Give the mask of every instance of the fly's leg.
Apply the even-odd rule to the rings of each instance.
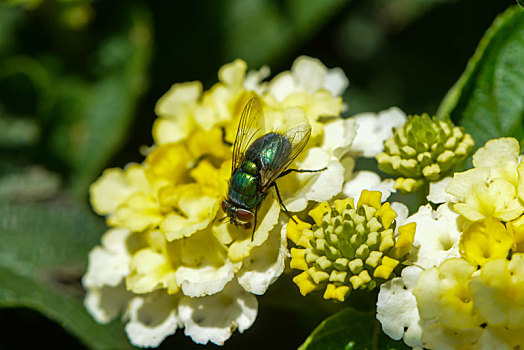
[[[258,208],[255,209],[254,218],[254,223],[253,228],[251,241],[253,241],[254,237],[254,235],[257,223],[257,218]]]
[[[280,204],[283,208],[285,212],[289,217],[292,220],[296,223],[298,222],[294,219],[285,206],[281,198],[276,182],[273,182],[271,186],[272,186],[275,188],[278,199]]]
[[[190,166],[190,170],[194,169],[198,166],[201,161],[211,156],[207,154],[204,154],[202,155],[196,159],[194,163]]]
[[[222,141],[225,145],[229,146],[233,146],[233,143],[230,142],[226,140],[226,132],[225,127],[221,127],[222,137]]]
[[[209,154],[203,154],[195,160],[194,164],[189,168],[192,169],[196,168],[201,161],[212,156]],[[223,127],[221,128],[222,134],[222,141],[225,145],[229,146],[233,146],[233,143],[230,142],[226,140],[225,136],[226,134],[225,128]]]
[[[323,171],[327,169],[327,167],[323,167],[325,168],[313,170],[299,169],[288,169],[279,175],[278,178],[285,176],[292,172],[303,173],[310,173],[319,172]]]

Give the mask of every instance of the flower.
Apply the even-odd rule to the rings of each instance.
[[[373,157],[384,151],[384,141],[393,136],[393,129],[401,127],[406,123],[407,117],[403,111],[396,107],[392,107],[377,114],[376,113],[364,113],[358,114],[352,117],[358,125],[358,132],[351,147],[351,151],[358,155],[366,157]]]
[[[431,118],[426,114],[409,116],[407,123],[394,129],[394,136],[384,142],[385,151],[376,155],[380,170],[393,175],[400,176],[395,182],[395,188],[407,192],[415,191],[427,182],[436,181],[445,177],[450,173],[468,157],[473,148],[474,142],[470,135],[463,132],[462,128],[453,125],[450,120],[442,121],[435,118]]]
[[[248,74],[245,62],[237,60],[219,69],[219,82],[205,92],[199,82],[175,84],[157,103],[156,112],[159,117],[153,125],[154,144],[142,164],[130,164],[123,169],[107,169],[90,188],[92,206],[96,212],[105,216],[109,226],[128,234],[120,236],[119,248],[115,252],[104,245],[93,250],[106,252],[91,255],[84,285],[88,291],[86,306],[97,320],[107,322],[121,313],[125,314],[126,332],[135,346],[156,346],[181,326],[195,342],[223,344],[236,328],[241,332],[253,325],[257,312],[256,295],[263,294],[282,272],[288,251],[279,202],[271,191],[259,207],[255,231],[220,220],[224,215],[219,207],[227,192],[231,169],[232,149],[226,143],[234,141],[242,109],[253,97],[260,102],[266,130],[286,130],[301,123],[309,123],[312,127],[310,140],[292,167],[299,169],[327,169],[317,173],[298,174],[292,173],[277,181],[281,195],[289,211],[301,211],[312,201],[329,200],[341,191],[344,180],[352,170],[352,159],[346,152],[355,135],[355,121],[337,118],[344,107],[340,95],[347,85],[347,79],[340,69],[327,69],[320,61],[307,57],[299,57],[288,72],[284,72],[267,82],[262,81],[269,74],[268,67]],[[97,276],[107,275],[107,263],[120,267],[110,281]],[[106,301],[117,297],[119,293],[125,295],[109,306]],[[129,246],[130,236],[135,243]]]
[[[445,346],[491,348],[517,348],[523,344],[522,331],[524,327],[524,294],[522,290],[524,278],[524,256],[519,253],[512,256],[511,261],[504,258],[495,258],[486,263],[479,271],[463,259],[449,259],[438,267],[427,270],[422,273],[413,293],[416,297],[421,317],[427,326],[423,331],[422,342],[423,346],[429,348],[440,348]]]
[[[370,171],[362,170],[354,172],[351,176],[345,183],[342,191],[345,196],[353,199],[358,202],[360,197],[361,191],[364,189],[371,191],[378,191],[382,194],[381,201],[384,202],[396,190],[393,188],[394,180],[390,179],[381,180],[379,175],[377,173]]]
[[[462,256],[469,262],[474,265],[482,265],[491,260],[497,258],[503,258],[507,257],[510,250],[514,244],[512,232],[507,230],[504,224],[492,218],[487,218],[472,223],[463,231],[459,246]]]
[[[473,222],[489,216],[504,221],[512,221],[524,213],[524,163],[518,163],[519,149],[518,141],[513,138],[501,138],[488,141],[485,146],[479,149],[473,157],[474,168],[462,173],[456,173],[446,188],[447,192],[457,197],[458,203],[454,205],[454,209]]]
[[[446,188],[450,195],[434,194],[433,198],[446,201],[435,211],[427,204],[405,221],[418,223],[413,247],[406,261],[412,265],[403,270],[401,277],[382,284],[377,305],[377,317],[382,324],[383,330],[395,340],[403,337],[407,344],[414,347],[437,348],[505,348],[512,349],[524,346],[522,335],[524,328],[524,258],[522,250],[524,216],[519,208],[520,203],[519,188],[521,181],[521,166],[518,156],[518,142],[508,137],[490,141],[475,153],[472,161],[475,168],[455,175]],[[504,187],[508,190],[495,190],[498,186]]]
[[[324,298],[343,301],[353,289],[371,290],[391,277],[395,268],[405,258],[412,244],[415,231],[415,224],[408,224],[399,227],[396,235],[394,221],[397,215],[389,203],[381,204],[381,193],[364,190],[356,207],[351,199],[335,200],[334,208],[323,202],[308,213],[315,223],[313,225],[295,218],[287,224],[287,236],[299,247],[291,249],[291,260],[290,267],[304,271],[293,279],[303,295],[319,289],[325,289]]]
[[[422,271],[439,265],[444,261],[454,257],[460,257],[459,246],[460,232],[457,225],[460,224],[460,215],[454,212],[449,204],[438,206],[437,211],[433,211],[430,205],[421,206],[417,212],[405,220],[406,223],[416,223],[417,227],[412,248],[405,262],[408,266],[402,270],[401,276],[394,278],[380,286],[377,304],[377,319],[381,322],[383,331],[392,338],[397,340],[403,338],[407,345],[414,347],[422,347],[422,327],[416,301],[413,291]]]

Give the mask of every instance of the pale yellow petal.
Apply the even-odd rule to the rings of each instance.
[[[124,172],[119,168],[111,168],[105,170],[101,177],[90,186],[90,197],[93,208],[100,215],[108,214],[114,211],[133,191],[133,190],[128,184],[125,178]]]

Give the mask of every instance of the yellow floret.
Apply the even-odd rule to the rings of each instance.
[[[333,284],[328,284],[325,292],[323,296],[325,300],[326,299],[334,299],[340,301],[344,301],[346,297],[350,290],[351,289],[347,286],[341,286],[337,287]]]
[[[336,210],[340,213],[347,208],[348,204],[350,207],[350,208],[354,208],[354,199],[352,198],[344,198],[346,199],[335,200],[334,202],[334,206]]]
[[[316,290],[317,286],[311,279],[309,275],[309,274],[305,271],[300,274],[296,276],[293,278],[293,282],[299,287],[300,293],[304,296],[313,291]]]
[[[413,222],[403,225],[398,228],[399,234],[395,247],[391,250],[391,255],[396,258],[399,259],[405,256],[410,250],[414,241],[414,237],[416,229],[416,223]]]
[[[309,268],[307,263],[304,258],[306,250],[304,249],[291,248],[291,256],[290,267],[293,268],[301,270],[306,270]]]
[[[327,213],[328,213],[332,210],[327,202],[323,202],[321,203],[320,203],[313,209],[308,213],[310,217],[314,220],[317,225],[321,226],[322,222],[322,218],[326,212]]]
[[[397,213],[392,209],[390,204],[389,202],[385,202],[377,211],[375,215],[381,218],[381,222],[383,227],[387,230],[391,225],[397,216]]]
[[[287,237],[297,245],[302,233],[303,230],[311,228],[310,224],[300,220],[296,215],[292,218],[296,221],[290,220],[289,221],[286,227],[286,231]]]
[[[381,196],[382,196],[381,192],[377,191],[373,191],[363,190],[357,205],[358,208],[365,204],[374,208],[378,210],[381,206]]]

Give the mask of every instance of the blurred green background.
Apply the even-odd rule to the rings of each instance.
[[[0,307],[0,348],[35,346],[56,348],[125,347],[127,343],[118,320],[106,328],[97,326],[82,308],[80,278],[86,266],[87,254],[105,230],[104,219],[94,215],[88,205],[87,188],[106,166],[122,166],[131,161],[142,161],[139,146],[152,144],[151,130],[155,102],[175,82],[201,80],[207,88],[216,82],[218,67],[236,58],[243,58],[254,70],[268,64],[274,74],[289,69],[294,59],[303,54],[318,58],[329,67],[341,67],[350,79],[350,86],[343,97],[349,108],[346,115],[398,106],[407,113],[435,113],[442,98],[464,70],[480,39],[495,17],[515,1],[435,0],[330,0],[116,1],[77,1],[69,0],[11,1],[0,3]],[[283,277],[259,301],[259,313],[255,324],[242,335],[235,333],[223,348],[240,349],[259,347],[297,348],[321,320],[339,308],[336,304],[319,302],[316,297],[302,298],[288,277]],[[201,348],[179,331],[165,341],[161,348]]]

